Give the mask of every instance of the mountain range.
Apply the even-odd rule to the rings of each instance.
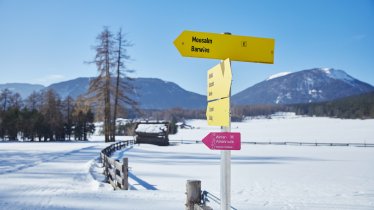
[[[22,98],[25,98],[35,91],[39,91],[45,88],[45,86],[37,84],[19,83],[7,83],[5,84],[0,84],[0,91],[7,89],[13,92],[18,93],[20,94]]]
[[[315,68],[313,69],[305,70],[292,73],[285,72],[270,76],[269,78],[242,91],[232,97],[232,102],[239,105],[254,104],[288,104],[307,103],[327,101],[349,96],[361,94],[374,91],[374,87],[371,85],[358,80],[349,75],[344,71],[331,68]]]
[[[206,105],[206,97],[202,95],[185,90],[173,82],[169,82],[154,78],[136,78],[131,81],[135,93],[132,97],[137,101],[138,101],[142,109],[168,109],[178,107],[186,109],[203,109]],[[93,78],[84,77],[52,84],[47,87],[40,85],[32,85],[25,83],[11,83],[0,85],[0,90],[7,88],[13,92],[18,92],[25,100],[33,91],[37,91],[45,89],[52,89],[63,99],[71,95],[75,100],[78,96],[83,95],[88,91],[90,80]]]
[[[358,80],[349,75],[345,71],[329,68],[313,68],[315,69],[304,70],[292,73],[286,72],[281,73],[271,76],[265,80],[250,87],[232,96],[232,104],[237,105],[264,104],[289,104],[318,102],[334,100],[335,99],[374,91],[374,87],[371,85]],[[142,109],[167,109],[177,107],[187,109],[206,109],[206,96],[188,91],[173,82],[169,82],[154,78],[137,78],[130,82],[134,85],[135,94],[134,99],[139,102]],[[0,84],[0,90],[7,88],[15,92],[19,92],[24,99],[32,92],[47,89],[52,89],[58,93],[63,98],[70,96],[74,98],[87,92],[91,78],[84,77],[53,84],[47,87],[40,85],[36,85],[16,83]]]

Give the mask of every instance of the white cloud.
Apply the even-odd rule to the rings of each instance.
[[[46,85],[50,85],[50,84],[62,81],[67,78],[63,75],[55,74],[51,74],[53,75],[49,75],[35,79],[36,82],[40,84]]]

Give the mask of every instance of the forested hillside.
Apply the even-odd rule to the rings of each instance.
[[[316,103],[301,104],[285,105],[256,105],[236,106],[232,108],[232,119],[235,120],[235,119],[239,120],[244,116],[248,116],[269,115],[279,111],[294,112],[298,115],[319,116],[323,116],[340,118],[351,119],[361,119],[374,118],[374,91],[369,93],[347,97],[339,99],[333,101]]]
[[[362,95],[352,96],[328,102],[295,105],[291,106],[291,110],[292,110],[298,114],[303,115],[307,115],[324,116],[342,118],[354,119],[359,118],[361,119],[374,118],[374,92],[370,92]]]

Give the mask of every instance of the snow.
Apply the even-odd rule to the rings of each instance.
[[[183,201],[173,201],[173,196],[170,192],[164,191],[153,192],[147,191],[114,191],[109,184],[105,184],[96,180],[100,164],[96,162],[99,152],[108,144],[100,143],[31,143],[0,143],[0,163],[2,167],[0,183],[0,209],[90,209],[149,209],[150,205],[161,206],[166,207],[163,209],[175,209],[175,206],[183,205]],[[25,154],[29,157],[35,157],[30,159],[24,159]],[[6,170],[2,170],[5,166]]]
[[[374,126],[374,119],[365,120],[353,119],[338,119],[323,117],[306,117],[296,116],[293,114],[288,114],[293,116],[291,117],[285,116],[285,120],[278,116],[273,119],[249,119],[244,122],[232,122],[232,132],[241,132],[242,141],[252,142],[287,141],[307,142],[330,143],[374,143],[374,134],[373,130]],[[219,132],[220,128],[218,127],[208,126],[206,120],[189,120],[186,124],[195,126],[195,129],[179,129],[177,135],[170,135],[168,139],[175,140],[183,140],[200,141],[210,132]]]
[[[351,84],[354,80],[354,78],[353,78],[346,73],[345,71],[336,69],[328,68],[322,68],[321,70],[325,72],[327,75],[329,77],[333,79],[340,80],[344,81]]]
[[[103,182],[101,163],[98,163],[99,152],[108,145],[102,141],[103,136],[93,136],[91,142],[50,142],[46,143],[30,142],[0,142],[0,209],[145,209],[184,209],[186,180],[197,179],[202,180],[202,189],[219,197],[220,152],[209,149],[199,141],[211,131],[220,131],[219,127],[207,126],[206,120],[187,120],[186,124],[191,125],[193,129],[180,129],[178,134],[169,136],[171,140],[183,140],[184,144],[172,142],[172,146],[160,146],[141,144],[116,152],[112,157],[118,159],[129,157],[129,181],[132,191],[114,191],[110,185]],[[231,176],[232,206],[239,209],[374,209],[374,148],[368,147],[289,146],[279,145],[255,145],[243,143],[241,151],[232,151],[232,172]],[[270,119],[262,118],[248,118],[244,123],[232,122],[232,131],[241,132],[243,141],[282,141],[359,142],[374,143],[374,120],[342,120],[338,119],[296,116],[292,113],[279,113]],[[209,205],[216,209],[220,209],[216,203],[210,201]],[[132,139],[132,137],[118,137],[122,139]],[[200,142],[193,144],[191,140]]]
[[[326,74],[330,74],[330,72],[332,69],[333,68],[329,68],[325,67],[326,68],[322,68],[320,69],[326,73]]]
[[[275,113],[271,115],[270,114],[271,119],[285,119],[300,118],[300,116],[297,116],[296,113],[292,112],[277,112]],[[247,121],[251,119],[268,119],[264,116],[257,116],[255,117],[247,117],[246,120]]]
[[[272,75],[266,79],[266,81],[280,77],[285,76],[293,72],[282,72]]]
[[[139,124],[135,131],[137,132],[148,133],[154,133],[156,134],[167,130],[167,126],[164,124]]]
[[[317,98],[319,95],[320,94],[322,93],[322,90],[310,89],[312,90],[308,90],[308,94],[312,96],[313,98]],[[311,102],[311,101],[312,100],[308,101]]]
[[[278,96],[275,102],[277,104],[279,104],[280,100],[281,102],[282,97],[280,96]]]
[[[242,151],[232,151],[232,205],[238,209],[324,209],[331,208],[340,209],[345,208],[370,209],[374,207],[372,194],[374,182],[372,177],[374,154],[373,148],[339,147],[257,146],[243,145]],[[202,181],[202,188],[219,197],[219,152],[208,150],[203,144],[185,144],[172,147],[160,147],[149,145],[136,146],[124,154],[130,160],[133,173],[161,191],[171,191],[174,195],[183,194],[186,180],[191,179],[198,179]],[[131,182],[137,187],[143,187],[138,184]],[[210,203],[217,210],[217,205]],[[179,198],[181,203],[183,198]]]
[[[292,96],[290,92],[285,93],[287,94],[282,94],[282,93],[279,95],[277,97],[275,101],[276,104],[278,104],[283,101],[284,98],[291,99],[292,99]]]

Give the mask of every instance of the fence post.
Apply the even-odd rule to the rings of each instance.
[[[107,158],[108,158],[105,154],[104,157],[104,161],[105,165],[104,166],[104,174],[106,178],[107,180],[108,178],[108,173],[109,175],[108,166],[108,162]]]
[[[186,202],[185,207],[186,205],[186,210],[194,210],[194,205],[196,204],[200,204],[201,202],[201,181],[199,180],[187,180],[186,189],[186,193],[187,199],[186,197]]]
[[[103,168],[105,164],[104,161],[104,156],[102,151],[100,154],[100,160],[102,164],[102,166]]]
[[[128,185],[129,187],[128,180],[128,158],[123,158],[122,173],[122,186],[124,190],[128,190]]]

